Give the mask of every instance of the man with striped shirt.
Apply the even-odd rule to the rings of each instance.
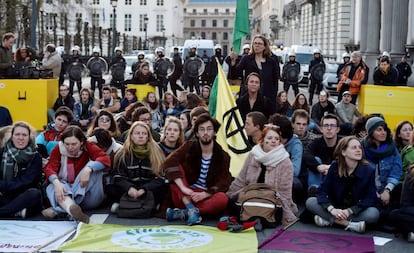
[[[170,221],[178,219],[186,220],[188,225],[192,225],[201,223],[201,215],[216,215],[220,214],[226,210],[228,199],[225,193],[229,187],[231,182],[231,175],[229,170],[230,162],[230,157],[215,140],[220,124],[207,113],[199,116],[194,124],[194,128],[196,140],[186,142],[178,149],[169,156],[165,162],[163,168],[170,183],[172,202],[175,208],[168,208],[166,212],[166,219]]]

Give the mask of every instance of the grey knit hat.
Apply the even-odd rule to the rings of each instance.
[[[373,118],[369,118],[366,123],[365,128],[368,134],[369,135],[370,135],[374,132],[377,127],[382,126],[387,126],[385,120],[379,117],[371,117]]]

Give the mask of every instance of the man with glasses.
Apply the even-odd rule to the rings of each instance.
[[[320,125],[322,136],[315,139],[310,143],[304,153],[302,162],[303,166],[308,169],[308,196],[315,196],[318,188],[323,178],[328,172],[331,163],[333,159],[333,154],[337,144],[340,138],[338,134],[340,130],[339,123],[339,119],[336,115],[332,114],[326,114],[322,119]]]
[[[163,166],[164,172],[170,183],[172,201],[175,209],[169,207],[166,211],[166,217],[167,221],[178,220],[186,220],[188,226],[201,223],[201,215],[216,215],[225,212],[227,208],[228,198],[225,193],[229,188],[231,181],[231,175],[229,170],[230,162],[230,157],[216,141],[216,134],[220,126],[216,119],[213,118],[207,113],[198,116],[194,124],[194,128],[196,140],[186,142],[168,157]]]

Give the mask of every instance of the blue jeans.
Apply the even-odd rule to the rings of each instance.
[[[308,170],[308,188],[312,187],[313,186],[319,187],[324,177],[321,173]],[[315,157],[319,164],[322,164],[322,162],[320,158],[319,157]]]

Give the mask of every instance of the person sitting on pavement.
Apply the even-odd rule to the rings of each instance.
[[[194,124],[197,119],[201,114],[208,113],[208,111],[205,107],[201,106],[200,106],[193,108],[190,112],[190,123],[192,127],[192,128],[185,133],[185,139],[188,140],[195,140]]]
[[[117,138],[121,135],[121,133],[115,120],[113,114],[105,110],[101,110],[95,117],[87,132],[87,136],[92,136],[92,133],[95,128],[99,127],[104,128],[104,129],[109,131],[112,137]]]
[[[88,88],[82,88],[80,91],[80,99],[79,101],[75,103],[73,112],[74,116],[74,119],[72,123],[79,126],[83,131],[87,131],[88,128],[91,124],[95,116],[96,115],[92,112],[92,108],[94,105],[94,99],[92,96],[92,91]]]
[[[66,213],[76,220],[85,223],[89,223],[89,216],[83,212],[83,209],[92,209],[98,207],[104,199],[102,172],[106,167],[110,167],[110,157],[94,143],[87,141],[86,137],[78,126],[68,126],[62,134],[60,143],[53,149],[49,160],[44,170],[47,182],[49,183],[46,189],[46,193],[50,203],[51,207],[43,210],[42,214],[45,218],[52,219],[56,217],[60,213]]]
[[[380,117],[372,117],[367,120],[366,124],[367,136],[362,141],[362,145],[364,149],[365,158],[375,170],[375,182],[380,209],[381,216],[378,225],[380,230],[381,229],[387,230],[389,226],[394,226],[388,218],[390,212],[394,209],[398,208],[400,203],[401,187],[400,179],[403,177],[402,164],[402,159],[394,141],[393,142],[391,131],[388,127],[384,119]]]
[[[121,103],[121,105],[120,112],[125,111],[126,108],[133,103],[137,102],[136,89],[133,88],[129,88],[125,90],[125,95],[122,99],[120,103]]]
[[[245,122],[244,129],[248,138],[249,143],[251,148],[257,144],[262,136],[262,131],[267,121],[266,117],[263,113],[256,111],[254,111],[247,114]]]
[[[323,227],[335,224],[342,226],[347,230],[359,233],[364,233],[366,228],[366,224],[375,224],[379,218],[379,212],[376,207],[377,201],[375,183],[375,169],[369,165],[369,163],[363,159],[363,149],[358,138],[354,136],[349,136],[341,139],[335,149],[334,154],[335,159],[330,166],[325,178],[320,186],[316,197],[310,197],[306,202],[306,208],[315,214],[314,221],[317,226]]]
[[[155,200],[154,210],[160,204],[167,192],[168,186],[164,177],[162,176],[161,167],[165,159],[165,157],[161,149],[153,139],[148,125],[141,121],[136,121],[132,125],[122,148],[115,156],[114,166],[112,178],[113,183],[108,185],[106,189],[109,199],[113,201],[111,212],[116,213],[119,206],[119,202],[123,194],[127,193],[130,198],[136,199],[142,196],[148,192],[152,192]]]
[[[163,118],[164,120],[169,116],[177,116],[180,112],[179,107],[178,109],[179,103],[177,97],[174,96],[172,92],[167,91],[165,92],[164,92],[161,103]]]
[[[310,123],[310,119],[309,114],[306,110],[302,109],[298,109],[293,112],[293,114],[291,120],[292,123],[293,133],[296,134],[301,141],[303,145],[303,150],[305,151],[310,143],[319,136],[315,134],[314,133],[307,130]]]
[[[410,141],[411,135],[413,131],[413,125],[410,121],[404,120],[397,125],[395,129],[393,138],[399,151],[400,151],[406,146],[410,144]]]
[[[188,225],[192,225],[201,223],[202,215],[217,215],[221,214],[227,209],[228,199],[225,193],[228,189],[232,180],[229,168],[230,166],[230,157],[215,140],[220,124],[213,117],[206,113],[199,116],[194,124],[194,129],[196,137],[196,141],[189,141],[184,144],[169,156],[163,165],[163,170],[170,183],[170,187],[173,204],[175,208],[168,208],[166,211],[166,217],[167,221],[178,220],[186,220]]]
[[[144,106],[148,108],[150,111],[152,116],[152,120],[151,127],[154,131],[160,132],[164,124],[164,119],[163,119],[160,107],[160,102],[157,98],[154,92],[148,92],[147,95],[142,102]]]
[[[60,141],[61,135],[73,119],[73,112],[69,108],[65,106],[60,106],[55,113],[54,117],[54,121],[49,123],[46,127],[46,129],[37,136],[35,141],[39,152],[43,158],[48,158],[50,155],[53,149]]]
[[[330,101],[329,100],[329,93],[323,90],[324,91],[321,91],[318,97],[318,103],[317,103],[312,106],[311,113],[311,118],[312,120],[315,124],[313,129],[310,130],[312,130],[318,132],[316,133],[321,133],[321,131],[319,127],[321,120],[323,116],[329,113],[334,114],[336,114],[335,105]]]
[[[264,128],[260,139],[257,145],[255,145],[247,157],[239,174],[230,185],[229,189],[226,193],[229,197],[229,211],[240,216],[240,207],[236,203],[239,194],[243,187],[253,183],[264,183],[270,185],[274,191],[278,193],[281,198],[283,211],[282,224],[287,224],[297,220],[295,213],[299,212],[296,205],[292,199],[293,171],[293,166],[289,158],[289,154],[281,143],[282,133],[277,125],[270,124],[266,124]]]
[[[288,100],[287,96],[287,92],[284,90],[280,91],[279,91],[276,98],[276,111],[274,112],[281,114],[291,117],[293,110],[292,106]]]
[[[321,126],[322,136],[315,139],[309,144],[303,155],[302,165],[308,170],[308,195],[315,196],[317,190],[323,179],[329,171],[330,165],[333,159],[333,154],[336,147],[340,139],[338,135],[339,131],[340,131],[339,120],[337,116],[333,114],[328,114],[322,118],[320,128]]]
[[[0,127],[0,148],[3,148],[5,144],[11,137],[12,125],[10,125],[8,126]]]
[[[65,84],[62,84],[59,88],[59,95],[55,102],[53,106],[53,108],[47,110],[48,118],[49,123],[54,118],[54,114],[57,109],[62,106],[66,106],[67,107],[71,110],[73,111],[75,102],[75,100],[69,91],[69,86]]]
[[[335,105],[336,113],[338,116],[341,122],[340,126],[341,130],[340,134],[343,135],[350,135],[351,133],[353,124],[357,118],[361,116],[361,113],[360,113],[355,105],[351,103],[352,99],[352,95],[349,91],[345,91],[344,93],[343,91],[343,99]]]
[[[141,121],[145,123],[149,126],[152,137],[154,141],[159,142],[160,140],[160,134],[151,127],[152,125],[152,117],[151,113],[147,107],[143,106],[139,106],[133,111],[131,119],[131,124],[132,124],[136,121]],[[128,135],[130,129],[128,129],[123,132],[122,132],[120,137],[118,139],[121,143],[125,142]]]
[[[108,86],[104,86],[102,89],[102,99],[99,99],[92,108],[92,112],[97,115],[101,110],[105,110],[109,112],[114,113],[118,112],[121,106],[119,100],[113,98],[111,88]]]
[[[25,122],[16,122],[11,129],[11,137],[0,150],[0,217],[20,217],[24,219],[28,216],[39,211],[42,204],[42,199],[41,192],[39,188],[42,169],[42,160],[41,156],[36,150],[36,146],[34,140],[34,135],[35,131],[30,125]]]
[[[166,120],[161,136],[160,142],[158,142],[158,144],[162,150],[165,156],[166,157],[181,146],[184,142],[184,132],[181,123],[180,119],[174,116],[169,116]]]

